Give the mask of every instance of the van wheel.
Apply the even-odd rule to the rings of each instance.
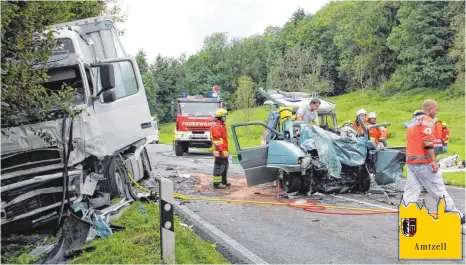
[[[293,192],[297,192],[301,190],[302,186],[302,177],[294,174],[289,174],[285,172],[284,171],[283,180],[283,184],[286,188],[286,190],[288,193]]]
[[[182,144],[179,142],[175,142],[175,152],[176,156],[183,156],[184,151],[183,148]]]

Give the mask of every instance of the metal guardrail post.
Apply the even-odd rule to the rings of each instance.
[[[161,255],[162,261],[166,264],[175,264],[175,245],[174,224],[174,211],[173,182],[160,176],[160,178],[158,178],[160,190],[160,198],[159,202],[160,210],[160,231],[161,251]]]

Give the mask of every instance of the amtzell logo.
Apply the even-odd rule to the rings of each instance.
[[[432,129],[430,128],[425,128],[424,131],[425,134],[431,134],[432,133]]]

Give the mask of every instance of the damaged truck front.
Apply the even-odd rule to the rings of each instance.
[[[111,20],[105,17],[96,17],[52,26],[55,38],[60,44],[46,64],[49,79],[41,85],[51,92],[60,90],[63,85],[72,87],[76,93],[72,103],[78,111],[78,115],[69,116],[64,112],[52,111],[46,120],[40,122],[24,117],[21,125],[11,123],[2,137],[1,150],[1,221],[3,233],[18,232],[35,228],[51,221],[59,223],[69,208],[84,202],[90,208],[97,208],[109,204],[111,199],[123,197],[136,200],[136,195],[132,188],[134,182],[148,176],[151,170],[148,154],[145,147],[154,140],[150,113],[143,84],[135,58],[127,57]]]
[[[397,147],[378,149],[373,141],[368,138],[370,127],[364,126],[365,134],[361,135],[349,127],[338,128],[336,117],[334,112],[335,104],[320,98],[321,107],[317,110],[320,126],[312,126],[296,120],[296,114],[300,107],[306,107],[313,97],[305,97],[301,99],[291,98],[275,98],[260,88],[261,92],[275,108],[271,108],[266,123],[256,122],[237,124],[232,125],[232,132],[238,156],[239,161],[245,172],[248,186],[253,186],[279,179],[283,189],[288,192],[314,193],[318,191],[324,193],[366,192],[370,189],[372,183],[383,185],[394,183],[402,179],[405,154],[403,147]],[[259,126],[264,132],[259,145],[250,147],[243,144],[237,132],[238,128],[244,126]],[[390,124],[371,125],[374,126],[387,126]],[[261,131],[261,129],[249,129],[255,131]]]

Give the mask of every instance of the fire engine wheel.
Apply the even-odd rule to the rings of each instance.
[[[188,153],[189,149],[189,144],[186,142],[182,144],[183,149],[183,153],[184,152]]]
[[[183,156],[184,152],[182,144],[179,142],[175,142],[175,152],[176,156]]]

